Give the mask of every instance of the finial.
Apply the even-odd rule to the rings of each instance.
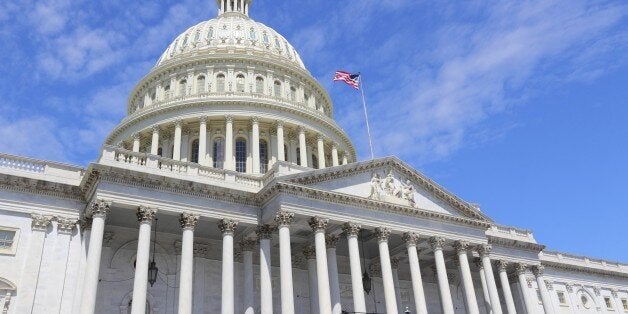
[[[219,8],[219,16],[228,13],[238,13],[247,16],[249,15],[249,8],[253,0],[215,0]]]

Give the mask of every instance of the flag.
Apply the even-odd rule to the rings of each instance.
[[[352,87],[357,90],[359,90],[359,79],[360,75],[359,73],[355,74],[350,73],[345,71],[336,71],[335,74],[333,81],[341,81]]]

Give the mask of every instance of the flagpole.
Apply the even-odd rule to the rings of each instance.
[[[367,109],[366,105],[364,89],[363,77],[361,74],[359,77],[359,84],[361,92],[364,112],[366,124],[368,137],[371,159],[372,161],[374,158],[374,154],[371,135]]]

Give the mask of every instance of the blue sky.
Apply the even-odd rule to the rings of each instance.
[[[483,211],[500,223],[533,230],[538,241],[552,249],[628,262],[628,206],[623,198],[628,194],[628,57],[628,4],[624,1],[427,1],[411,0],[297,1],[255,0],[251,9],[251,17],[278,30],[294,44],[312,74],[328,89],[334,102],[337,120],[353,139],[361,159],[369,158],[359,94],[343,86],[330,82],[335,69],[363,72],[377,156],[397,155],[468,201],[479,203]],[[217,15],[214,1],[204,0],[160,1],[17,0],[0,2],[0,42],[3,58],[0,69],[0,151],[84,165],[94,160],[105,136],[123,116],[127,96],[135,83],[148,72],[173,38],[192,25]]]

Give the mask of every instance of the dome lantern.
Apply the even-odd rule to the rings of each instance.
[[[248,16],[249,10],[252,0],[215,0],[219,8],[219,16],[224,14],[231,13],[244,14],[242,15]]]

